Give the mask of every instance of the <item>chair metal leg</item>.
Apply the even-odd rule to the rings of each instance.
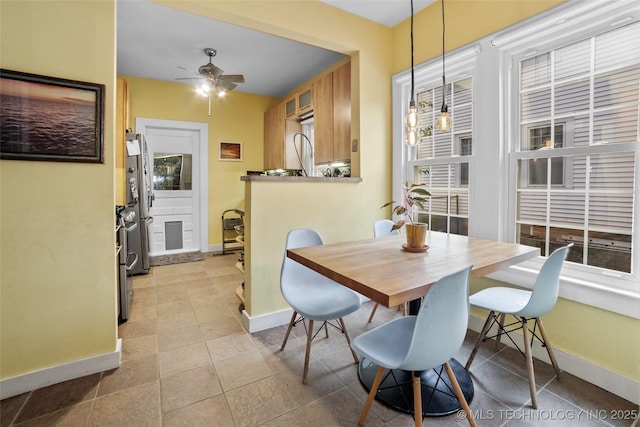
[[[526,318],[521,318],[526,360],[529,381],[529,385],[532,404],[533,409],[537,409],[537,402],[536,389],[534,369],[531,348],[530,335],[528,327]]]
[[[359,361],[358,357],[354,350],[351,347],[350,337],[349,336],[346,327],[344,323],[343,318],[338,318],[339,322],[343,331],[349,347],[353,356],[355,363],[358,363]]]
[[[501,341],[502,332],[504,329],[504,323],[506,315],[507,314],[503,313],[500,315],[499,322],[499,328],[500,328],[497,335],[496,336],[495,349],[496,351],[499,349],[500,339]]]
[[[415,427],[422,427],[422,408],[421,385],[421,380],[419,374],[418,376],[414,370],[412,373],[413,394],[414,400],[414,415]]]
[[[370,315],[368,320],[369,324],[372,320],[379,305],[379,303],[375,303],[375,305],[373,307]]]
[[[310,353],[311,343],[313,335],[313,320],[308,319],[308,323],[309,321],[307,332],[307,340],[305,356],[303,372],[303,384],[306,384],[306,380],[308,369]]]
[[[445,362],[444,366],[448,376],[452,384],[455,393],[462,407],[466,414],[467,419],[471,427],[477,427],[474,417],[467,402],[455,375],[451,367],[448,362]]]
[[[357,425],[363,426],[366,418],[368,414],[369,410],[377,392],[385,370],[383,367],[379,367],[371,387],[360,418]]]
[[[555,372],[558,379],[561,379],[561,373],[550,343],[548,339],[544,328],[542,322],[541,318],[536,318],[535,320],[538,326],[538,328],[543,339],[543,342],[548,354],[553,367],[554,367]]]
[[[296,317],[298,313],[294,310],[292,315],[291,320],[288,326],[283,342],[281,346],[280,351],[283,351],[287,342],[290,332],[295,322]]]
[[[491,324],[491,321],[494,315],[494,311],[490,311],[488,316],[477,339],[473,349],[465,365],[465,369],[468,370],[472,363],[478,350],[480,345],[487,333]]]

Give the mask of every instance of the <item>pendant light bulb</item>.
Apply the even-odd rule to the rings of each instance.
[[[417,146],[418,142],[418,140],[415,127],[407,130],[407,145],[413,147]]]
[[[449,131],[451,128],[452,122],[451,118],[448,114],[448,108],[446,104],[443,104],[441,110],[441,115],[436,119],[435,128],[441,131]]]
[[[418,123],[418,114],[415,105],[415,101],[412,100],[409,105],[408,113],[407,114],[406,119],[406,123],[407,127],[412,129],[416,127]]]

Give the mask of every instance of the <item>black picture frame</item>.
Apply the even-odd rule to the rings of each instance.
[[[4,69],[0,69],[0,159],[75,162],[104,163],[104,85],[27,73]]]

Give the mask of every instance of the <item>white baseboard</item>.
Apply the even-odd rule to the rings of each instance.
[[[121,363],[122,343],[121,339],[117,339],[115,351],[78,360],[12,377],[0,380],[0,400],[54,384],[119,367]]]
[[[263,315],[252,317],[247,314],[246,310],[242,310],[242,326],[250,333],[258,332],[264,330],[283,325],[287,325],[289,322],[293,313],[293,309],[289,308],[280,311],[269,313]]]
[[[594,363],[567,353],[554,347],[553,351],[559,366],[562,371],[567,372],[636,404],[640,404],[640,382],[631,378],[626,377]],[[549,361],[546,349],[536,341],[532,349],[533,356],[544,361]],[[483,325],[485,320],[472,315],[469,317],[469,328],[479,333]],[[507,339],[503,339],[501,342],[515,349],[515,346]]]

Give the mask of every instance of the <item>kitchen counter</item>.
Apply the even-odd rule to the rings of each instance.
[[[240,181],[251,181],[274,182],[321,182],[328,183],[326,182],[337,183],[357,183],[362,182],[362,178],[348,177],[344,178],[324,177],[315,177],[293,176],[277,176],[255,175],[249,175],[247,176],[242,176]]]

